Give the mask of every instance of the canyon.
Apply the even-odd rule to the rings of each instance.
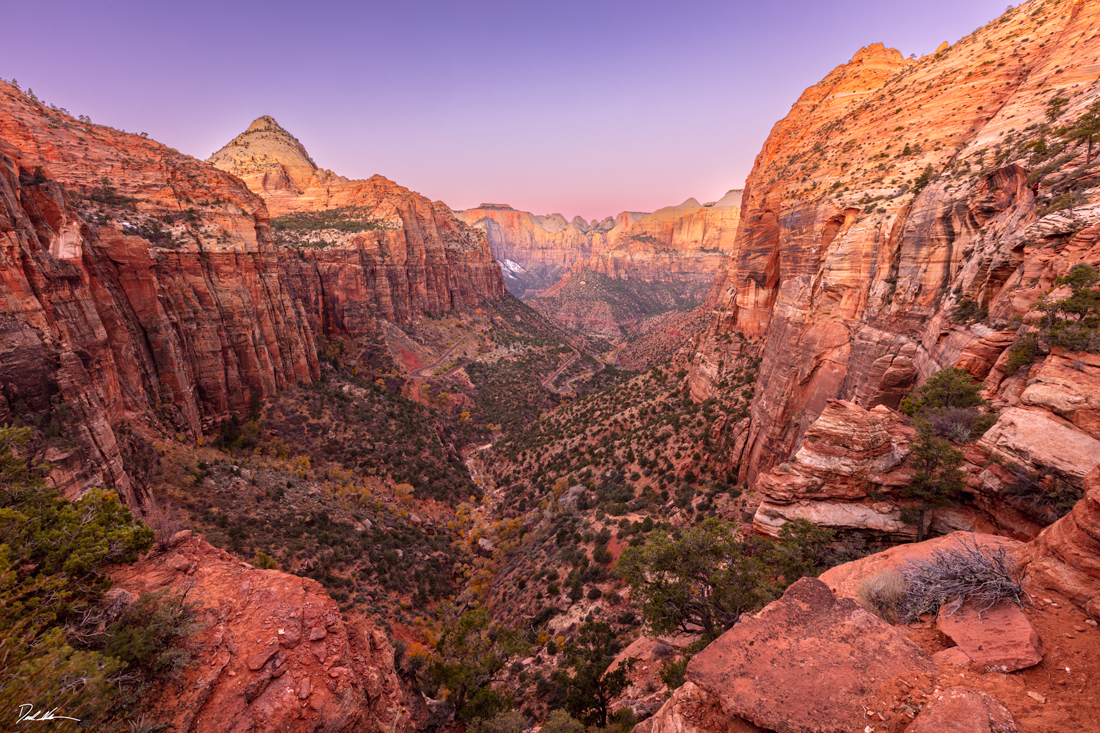
[[[109,569],[112,603],[191,595],[200,605],[193,664],[149,696],[149,712],[181,730],[481,730],[519,714],[523,728],[575,703],[579,634],[603,624],[616,642],[596,677],[626,674],[593,730],[671,733],[1088,729],[1100,713],[1093,679],[1100,619],[1100,319],[1100,164],[1091,148],[1100,131],[1100,6],[1080,0],[1031,0],[921,59],[875,43],[804,92],[766,139],[742,192],[598,221],[536,215],[493,203],[460,212],[378,175],[354,181],[317,165],[299,140],[266,115],[203,162],[148,139],[76,118],[0,80],[0,421],[29,431],[18,458],[69,500],[108,489],[156,529],[156,542],[140,560]],[[819,542],[808,571],[773,570],[758,598],[708,638],[699,626],[651,634],[654,605],[615,569],[650,547],[718,527],[761,563]],[[968,546],[1004,561],[1026,597],[978,609],[946,600],[911,618],[892,618],[868,598],[869,584]],[[959,491],[913,520],[922,449],[933,432],[958,457]],[[914,400],[946,373],[982,398],[929,426]],[[466,689],[463,674],[488,660],[500,663]]]
[[[693,198],[679,205],[666,207],[651,213],[623,212],[614,217],[586,222],[580,216],[568,221],[561,215],[538,216],[500,204],[487,204],[455,213],[460,219],[485,232],[495,257],[501,262],[509,291],[568,327],[607,337],[619,337],[647,316],[701,304],[710,288],[714,275],[733,248],[740,216],[741,190],[732,190],[718,201],[702,204]]]

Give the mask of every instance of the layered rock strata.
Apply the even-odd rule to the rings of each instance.
[[[1037,298],[1077,262],[1100,262],[1096,244],[1100,191],[1079,178],[1087,159],[1086,145],[1067,146],[1058,157],[1044,158],[1045,145],[1053,144],[1048,111],[1059,125],[1078,119],[1100,91],[1100,39],[1092,32],[1100,21],[1100,7],[1075,0],[1023,4],[956,44],[914,61],[880,45],[866,47],[801,96],[787,117],[775,125],[748,179],[736,245],[708,298],[715,312],[709,333],[699,339],[688,383],[698,400],[713,396],[711,384],[730,360],[730,333],[761,338],[763,359],[741,479],[751,482],[790,455],[832,397],[869,407],[894,406],[906,392],[940,367],[960,363],[1011,397],[996,364],[1011,341],[1012,316],[1027,316]],[[983,323],[954,322],[951,317],[965,300],[990,313]],[[1054,98],[1066,99],[1060,111],[1047,105]]]
[[[240,177],[250,189],[263,199],[276,223],[276,240],[283,230],[296,235],[293,246],[280,247],[280,262],[296,298],[306,307],[315,330],[358,335],[370,330],[373,317],[412,323],[424,315],[474,307],[483,301],[504,295],[504,279],[482,231],[462,224],[444,203],[435,202],[377,175],[365,180],[350,180],[317,167],[299,142],[269,117],[261,117],[239,136],[209,158],[212,165]]]
[[[33,420],[58,426],[44,456],[53,463],[52,479],[70,497],[95,484],[115,489],[134,505],[141,488],[133,485],[125,464],[130,428],[155,419],[192,438],[219,415],[292,384],[311,381],[319,372],[312,334],[304,312],[282,279],[264,204],[235,178],[143,137],[79,121],[0,82],[0,296],[5,302],[0,349],[0,422]]]

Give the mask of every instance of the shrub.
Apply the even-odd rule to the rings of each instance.
[[[900,622],[904,616],[904,610],[908,589],[905,578],[899,573],[894,571],[887,571],[865,578],[860,584],[857,590],[857,596],[862,606],[881,618],[891,623]]]
[[[954,614],[964,603],[973,602],[981,613],[1002,601],[1009,601],[1021,606],[1025,593],[1022,587],[1022,570],[1008,554],[1004,546],[982,547],[974,540],[961,539],[955,547],[934,551],[929,558],[909,560],[899,569],[907,590],[902,616],[905,621],[914,620],[923,614],[936,612],[949,603],[948,614]]]
[[[542,733],[586,733],[586,728],[584,724],[573,718],[567,711],[559,709],[550,712],[541,729]]]
[[[479,718],[473,719],[467,727],[468,733],[522,733],[526,726],[526,721],[523,715],[517,711],[510,711],[502,712],[486,720]]]

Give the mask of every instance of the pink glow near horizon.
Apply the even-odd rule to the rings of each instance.
[[[300,139],[317,163],[351,179],[379,174],[459,210],[491,201],[538,213],[601,219],[625,211],[651,211],[693,197],[705,203],[741,187],[768,132],[803,91],[864,45],[881,41],[906,53],[929,54],[942,40],[953,42],[1004,11],[1004,0],[927,0],[919,5],[865,0],[754,2],[565,1],[550,5],[506,2],[237,2],[74,4],[41,0],[5,9],[5,42],[0,45],[0,77],[17,80],[46,101],[121,129],[141,132],[191,155],[204,159],[261,115],[269,114]]]

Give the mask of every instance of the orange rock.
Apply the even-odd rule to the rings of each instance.
[[[1100,596],[1100,467],[1096,467],[1084,480],[1085,498],[1078,502],[1070,513],[1043,531],[1037,539],[1029,545],[1024,557],[1028,562],[1026,576],[1029,583],[1060,593],[1088,610],[1095,617],[1100,618],[1100,605],[1096,601]]]
[[[822,581],[805,577],[791,586],[783,597],[752,617],[747,617],[693,658],[688,667],[688,679],[716,699],[727,716],[744,719],[768,731],[816,731],[828,733],[863,729],[866,714],[858,700],[874,694],[877,687],[896,675],[935,671],[935,665],[897,629],[860,608],[852,599],[837,599]],[[812,694],[816,690],[827,690],[829,694]]]
[[[253,730],[308,731],[409,730],[414,720],[404,709],[407,703],[393,663],[393,651],[381,630],[372,627],[360,628],[344,621],[336,604],[316,581],[276,571],[255,569],[198,538],[185,538],[165,553],[156,554],[113,572],[115,587],[135,594],[166,589],[177,594],[189,588],[189,598],[201,600],[200,617],[205,624],[195,647],[196,658],[176,685],[169,685],[141,706],[151,720],[196,733]],[[296,642],[305,634],[312,638],[319,629],[322,639],[306,646]],[[326,667],[328,660],[343,660],[339,666]],[[330,685],[312,684],[317,679],[329,679]],[[194,568],[185,573],[177,567]]]
[[[482,301],[504,295],[504,280],[483,233],[460,222],[445,204],[428,199],[377,175],[367,180],[350,180],[316,166],[299,141],[269,117],[260,117],[243,133],[209,158],[210,164],[240,177],[248,187],[264,200],[273,218],[297,212],[315,212],[357,206],[382,225],[382,229],[345,233],[334,230],[326,233],[327,246],[280,251],[280,263],[297,300],[305,307],[314,331],[358,335],[372,330],[374,318],[411,322],[428,313],[443,313],[459,308],[474,308]]]
[[[1006,601],[985,609],[970,602],[955,610],[950,602],[941,607],[937,619],[937,629],[953,641],[976,664],[1006,673],[1028,668],[1041,662],[1043,657],[1042,645],[1037,630],[1018,605]]]
[[[140,491],[123,468],[122,456],[136,436],[115,433],[122,421],[161,410],[167,427],[193,437],[229,409],[246,407],[250,395],[267,396],[288,385],[310,381],[319,374],[312,332],[281,277],[263,202],[231,176],[145,138],[77,120],[38,103],[0,81],[0,263],[0,293],[10,317],[2,328],[7,355],[0,366],[0,422],[9,419],[13,402],[30,413],[47,412],[56,393],[73,411],[69,450],[54,453],[53,481],[70,497],[96,484],[116,490],[131,506],[140,503]]]
[[[1037,166],[1025,144],[1036,139],[1052,95],[1070,100],[1061,120],[1074,120],[1092,102],[1100,40],[1092,31],[1100,22],[1100,5],[1069,0],[1055,0],[1036,13],[1031,5],[1019,7],[942,51],[912,61],[881,45],[867,47],[806,91],[771,132],[747,181],[736,245],[707,302],[714,310],[712,326],[697,346],[689,380],[696,400],[715,396],[711,384],[723,377],[723,339],[736,334],[759,339],[762,362],[751,412],[752,424],[739,478],[750,483],[790,456],[831,397],[867,406],[896,405],[904,393],[939,368],[957,363],[997,385],[1003,377],[991,363],[1001,358],[1011,315],[1028,313],[1037,297],[1076,262],[1100,263],[1094,193],[1067,212],[1043,214],[1029,179]],[[992,325],[956,323],[950,318],[964,298],[988,309]],[[1068,172],[1085,162],[1085,150],[1078,146],[1055,172]],[[925,169],[933,179],[915,196],[912,190]]]
[[[959,687],[953,687],[943,692],[927,703],[913,724],[906,728],[906,733],[1020,733],[1021,729],[1011,712],[997,699],[986,693]]]

